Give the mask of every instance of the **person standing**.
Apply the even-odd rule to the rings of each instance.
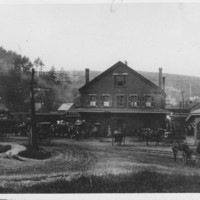
[[[125,145],[125,141],[126,131],[126,126],[124,122],[122,132],[123,135],[122,135],[124,143]]]
[[[172,145],[172,149],[174,157],[174,161],[178,160],[177,159],[177,152],[178,154],[179,145],[177,141],[174,141]]]
[[[108,128],[107,133],[108,131],[107,136],[110,137],[112,136],[111,128],[109,125]]]

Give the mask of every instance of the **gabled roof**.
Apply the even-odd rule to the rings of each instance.
[[[122,66],[128,71],[144,81],[146,83],[152,87],[157,90],[161,93],[166,97],[166,95],[164,91],[159,87],[155,84],[140,74],[131,68],[127,66],[127,65],[120,61],[118,61],[118,62],[109,68],[99,75],[89,82],[79,89],[80,93],[81,92],[89,87],[95,83],[109,73],[115,69],[120,66]]]
[[[191,118],[195,116],[198,116],[199,118],[200,114],[200,109],[195,109],[197,110],[192,111],[188,116],[186,119],[187,122],[190,118]]]
[[[200,109],[198,109],[193,111],[190,113],[195,115],[196,114],[200,115]]]
[[[194,111],[195,111],[200,108],[200,103],[199,102],[197,103],[191,107],[191,112]]]

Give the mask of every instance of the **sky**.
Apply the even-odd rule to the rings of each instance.
[[[52,4],[45,0],[43,4],[35,3],[29,4],[25,3],[13,4],[15,3],[4,4],[0,4],[0,46],[2,46],[7,50],[11,50],[28,57],[33,61],[39,56],[45,65],[44,70],[49,70],[53,65],[58,71],[62,68],[66,70],[83,70],[86,68],[93,70],[103,71],[110,67],[120,60],[122,62],[127,61],[129,67],[137,71],[143,71],[158,72],[158,68],[162,67],[164,73],[173,73],[178,74],[200,76],[200,2],[195,2],[191,3],[187,2],[159,3],[145,1],[141,3],[122,0],[108,0],[107,3],[76,3],[64,3],[61,1]]]

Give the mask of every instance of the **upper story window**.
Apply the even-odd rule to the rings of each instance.
[[[112,96],[108,94],[103,94],[102,97],[102,102],[104,107],[111,107],[112,105]]]
[[[165,108],[165,102],[164,98],[161,98],[161,108]]]
[[[117,87],[122,87],[126,86],[126,79],[127,73],[116,73],[112,74],[114,75],[114,85]]]
[[[124,107],[125,103],[125,96],[122,94],[118,94],[117,97],[117,106],[120,107]]]
[[[153,105],[153,97],[150,95],[145,95],[145,107],[152,107]]]
[[[89,97],[89,103],[90,107],[96,107],[97,105],[97,96],[94,94],[90,94]]]
[[[134,107],[132,108],[137,107],[140,105],[138,104],[140,104],[138,95],[129,95],[129,103],[130,107]]]

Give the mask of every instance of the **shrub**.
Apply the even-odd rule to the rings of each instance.
[[[0,153],[2,153],[6,152],[11,149],[11,145],[0,145]]]
[[[41,160],[49,158],[51,155],[51,153],[49,152],[47,152],[42,149],[36,150],[30,146],[26,146],[27,149],[19,153],[20,156],[28,158]]]

